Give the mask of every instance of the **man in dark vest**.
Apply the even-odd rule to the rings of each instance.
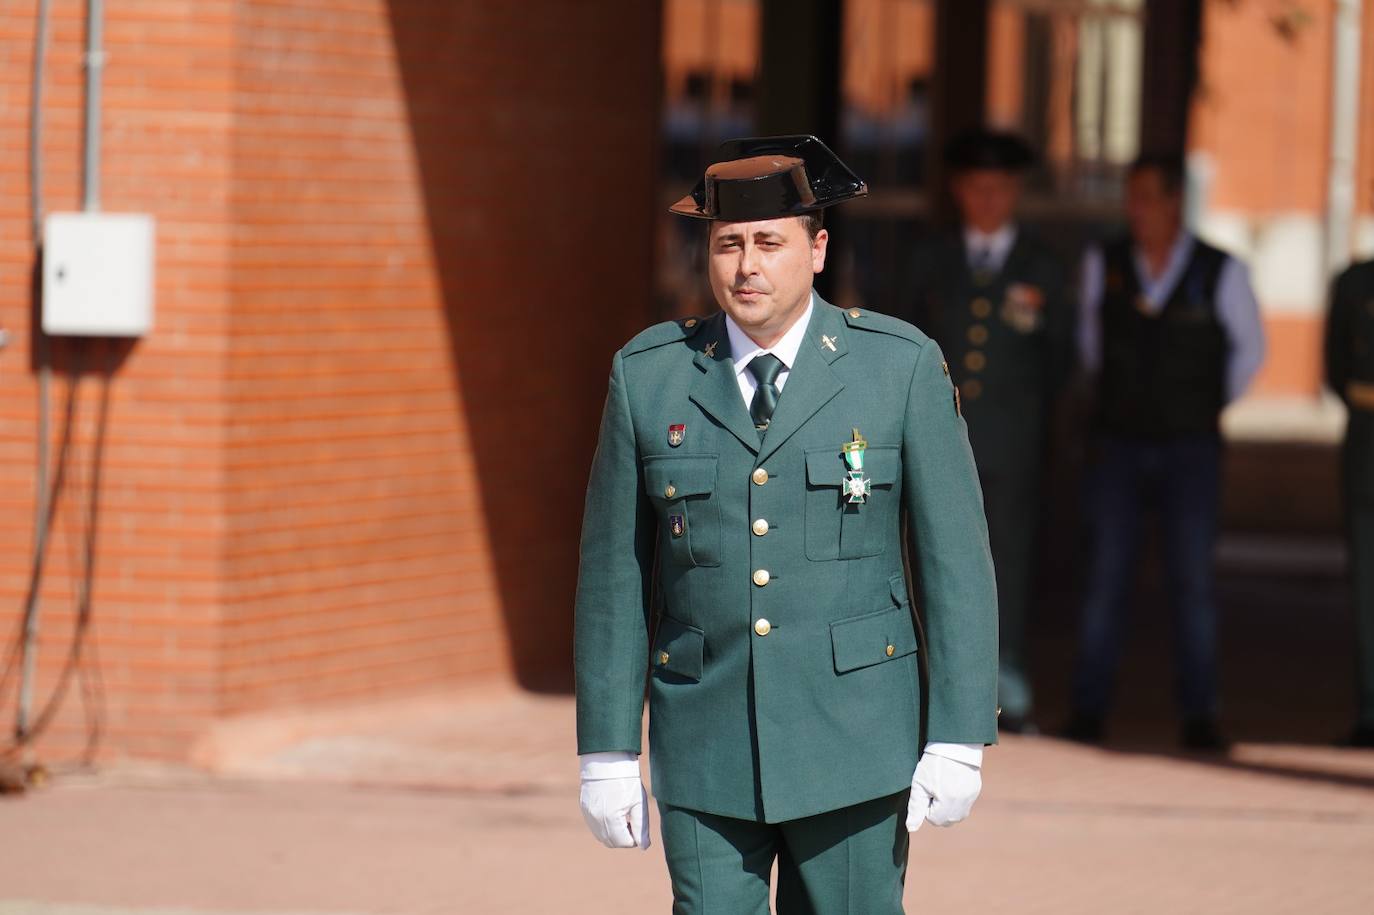
[[[1032,589],[1046,434],[1057,392],[1070,373],[1073,357],[1073,316],[1060,260],[1037,238],[1014,220],[1025,169],[1034,162],[1031,148],[1014,134],[978,128],[956,135],[944,152],[960,223],[956,229],[936,235],[919,247],[907,264],[896,312],[931,335],[947,356],[959,389],[984,495],[991,546],[996,570],[1000,621],[999,728],[1012,732],[1034,732],[1026,645],[1027,611]]]
[[[1357,720],[1349,741],[1353,746],[1374,747],[1374,261],[1353,265],[1335,280],[1327,328],[1325,352],[1326,380],[1334,392],[1343,399],[1349,411],[1343,458],[1343,481],[1350,570],[1355,612],[1357,679]]]
[[[1226,745],[1217,725],[1216,650],[1217,611],[1213,593],[1213,557],[1219,509],[1221,442],[1218,419],[1224,407],[1244,392],[1263,360],[1265,338],[1245,265],[1190,234],[1182,226],[1184,167],[1181,157],[1145,156],[1131,165],[1125,187],[1130,237],[1088,252],[1085,258],[1079,332],[1080,357],[1086,370],[1096,376],[1096,402],[1088,486],[1089,561],[1073,690],[1073,712],[1065,736],[1091,742],[1101,741],[1121,646],[1122,616],[1131,593],[1144,513],[1151,507],[1157,509],[1176,639],[1176,699],[1182,716],[1181,743],[1192,750],[1220,750]]]

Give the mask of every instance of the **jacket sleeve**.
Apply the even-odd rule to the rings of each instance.
[[[998,625],[996,588],[980,485],[964,422],[956,407],[956,393],[945,371],[942,353],[933,341],[923,344],[909,389],[902,452],[905,507],[910,524],[922,600],[929,680],[927,743],[995,744],[997,740],[996,708],[998,665]]]
[[[616,353],[585,501],[575,608],[574,639],[578,754],[611,751],[640,752],[644,693],[648,667],[648,637],[656,522],[644,491],[624,375],[623,357]]]
[[[1346,396],[1345,386],[1349,379],[1348,354],[1350,345],[1349,315],[1351,304],[1350,285],[1350,272],[1339,275],[1332,285],[1330,308],[1326,323],[1324,345],[1325,382],[1337,396],[1344,400]]]

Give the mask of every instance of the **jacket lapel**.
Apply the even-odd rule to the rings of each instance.
[[[847,352],[846,326],[838,310],[817,296],[811,322],[795,363],[790,370],[758,455],[759,462],[765,461],[818,411],[839,393],[844,385],[829,365]]]
[[[752,452],[757,453],[759,449],[759,437],[743,400],[730,355],[730,345],[724,322],[723,312],[718,312],[693,339],[698,348],[693,361],[701,373],[694,379],[689,392],[689,398],[737,438]]]

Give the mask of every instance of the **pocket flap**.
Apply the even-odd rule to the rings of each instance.
[[[645,489],[648,496],[661,500],[674,501],[690,496],[697,496],[711,493],[715,488],[717,461],[715,456],[686,455],[682,456],[659,456],[646,458],[644,465]]]
[[[909,608],[901,606],[881,610],[861,616],[833,622],[831,626],[833,656],[836,672],[840,673],[900,658],[915,652],[917,644]]]
[[[702,676],[704,653],[704,634],[702,630],[665,615],[660,620],[650,663],[655,670],[667,671],[698,682]]]
[[[905,604],[909,603],[909,598],[905,574],[900,573],[891,577],[889,578],[891,596],[895,604]]]
[[[805,454],[808,483],[812,486],[842,486],[847,468],[843,454],[839,449],[822,448],[807,450]],[[892,485],[896,481],[899,470],[899,448],[895,446],[870,446],[865,449],[864,460],[864,471],[874,485],[881,486]]]

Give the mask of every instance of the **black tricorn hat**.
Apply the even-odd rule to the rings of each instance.
[[[720,144],[715,159],[691,193],[670,207],[671,212],[695,218],[744,222],[799,215],[868,194],[867,186],[819,139],[810,135],[781,136],[733,139]]]
[[[953,171],[976,170],[991,170],[1019,172],[1031,166],[1036,158],[1034,151],[1024,140],[1014,133],[979,127],[966,130],[955,135],[946,146],[944,152],[944,163]]]

